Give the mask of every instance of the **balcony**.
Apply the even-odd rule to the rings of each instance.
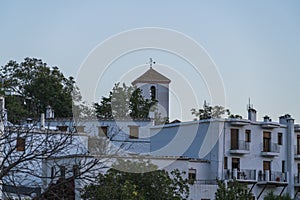
[[[282,173],[284,172],[271,171],[267,170],[263,172],[261,171],[259,171],[258,176],[258,185],[272,185],[279,186],[286,185],[288,184],[287,179],[287,172]]]
[[[231,145],[230,153],[233,154],[246,154],[250,153],[250,144],[251,143],[247,142],[240,140],[241,141],[236,142],[238,143],[232,144]]]
[[[225,170],[224,172],[225,180],[231,180],[235,179],[240,182],[252,183],[256,183],[257,181],[257,179],[256,170],[248,169],[243,169],[239,170],[237,169],[234,169],[230,170]]]
[[[212,179],[208,180],[206,179],[204,180],[194,180],[193,183],[195,185],[217,185],[217,180],[216,179]]]
[[[230,119],[229,118],[231,126],[239,126],[237,127],[241,126],[244,126],[250,124],[249,120],[241,119],[232,119],[234,118]]]
[[[267,157],[271,157],[278,156],[280,152],[280,146],[276,143],[271,143],[271,142],[267,144],[262,144],[262,150],[261,155]]]
[[[300,185],[300,173],[298,173],[294,175],[294,185],[299,187]]]
[[[262,128],[267,129],[272,129],[280,127],[280,124],[272,122],[263,122],[261,125]]]
[[[300,159],[300,145],[295,145],[295,157],[293,158],[297,159]]]
[[[298,124],[294,126],[294,131],[296,132],[300,132],[300,125]]]

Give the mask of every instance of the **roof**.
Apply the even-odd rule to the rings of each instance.
[[[167,84],[171,82],[171,80],[166,77],[155,70],[154,70],[151,66],[149,70],[148,70],[143,74],[131,83],[134,85],[137,83],[167,83]]]

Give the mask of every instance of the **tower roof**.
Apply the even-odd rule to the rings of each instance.
[[[149,70],[148,70],[143,74],[131,83],[134,85],[137,83],[163,83],[167,84],[171,82],[171,80],[166,77],[155,70],[154,70],[151,66]]]

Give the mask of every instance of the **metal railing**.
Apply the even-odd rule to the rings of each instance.
[[[287,182],[287,174],[286,172],[268,171],[263,171],[265,172],[259,171],[258,176],[258,181],[265,181],[282,182]]]
[[[280,146],[276,143],[271,143],[271,142],[268,144],[262,144],[262,152],[268,152],[279,153],[280,151]]]
[[[231,150],[248,150],[249,152],[250,147],[250,143],[242,140],[240,140],[235,144],[231,144]]]
[[[296,145],[294,146],[295,148],[295,155],[300,155],[300,145]]]
[[[225,174],[224,172],[225,177],[223,177],[227,180],[233,179],[242,180],[257,180],[256,175],[256,170],[248,169],[242,169],[240,170],[236,169],[232,169],[234,170],[225,170]]]
[[[217,180],[215,179],[211,179],[213,180],[195,180],[194,179],[193,184],[200,185],[217,185]]]
[[[300,184],[300,173],[296,173],[294,176],[294,184]]]

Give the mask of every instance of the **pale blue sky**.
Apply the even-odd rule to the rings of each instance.
[[[0,65],[4,65],[10,60],[22,61],[24,57],[36,57],[42,59],[50,65],[57,65],[67,75],[75,76],[81,64],[95,46],[110,36],[129,29],[145,27],[159,27],[172,29],[183,33],[193,38],[206,49],[218,67],[223,80],[227,98],[227,106],[235,113],[240,114],[246,117],[246,105],[249,97],[257,110],[260,120],[265,114],[270,115],[273,121],[277,121],[279,116],[289,112],[300,123],[300,108],[299,104],[300,94],[300,68],[299,64],[300,52],[300,1],[276,1],[272,0],[258,1],[140,1],[81,1],[77,0],[61,1],[45,0],[9,1],[2,0],[0,4]],[[173,57],[157,52],[147,52],[143,54],[137,54],[136,60],[132,61],[132,65],[144,64],[150,56],[160,63],[171,65],[175,65]],[[179,114],[173,113],[171,118],[180,118]]]

